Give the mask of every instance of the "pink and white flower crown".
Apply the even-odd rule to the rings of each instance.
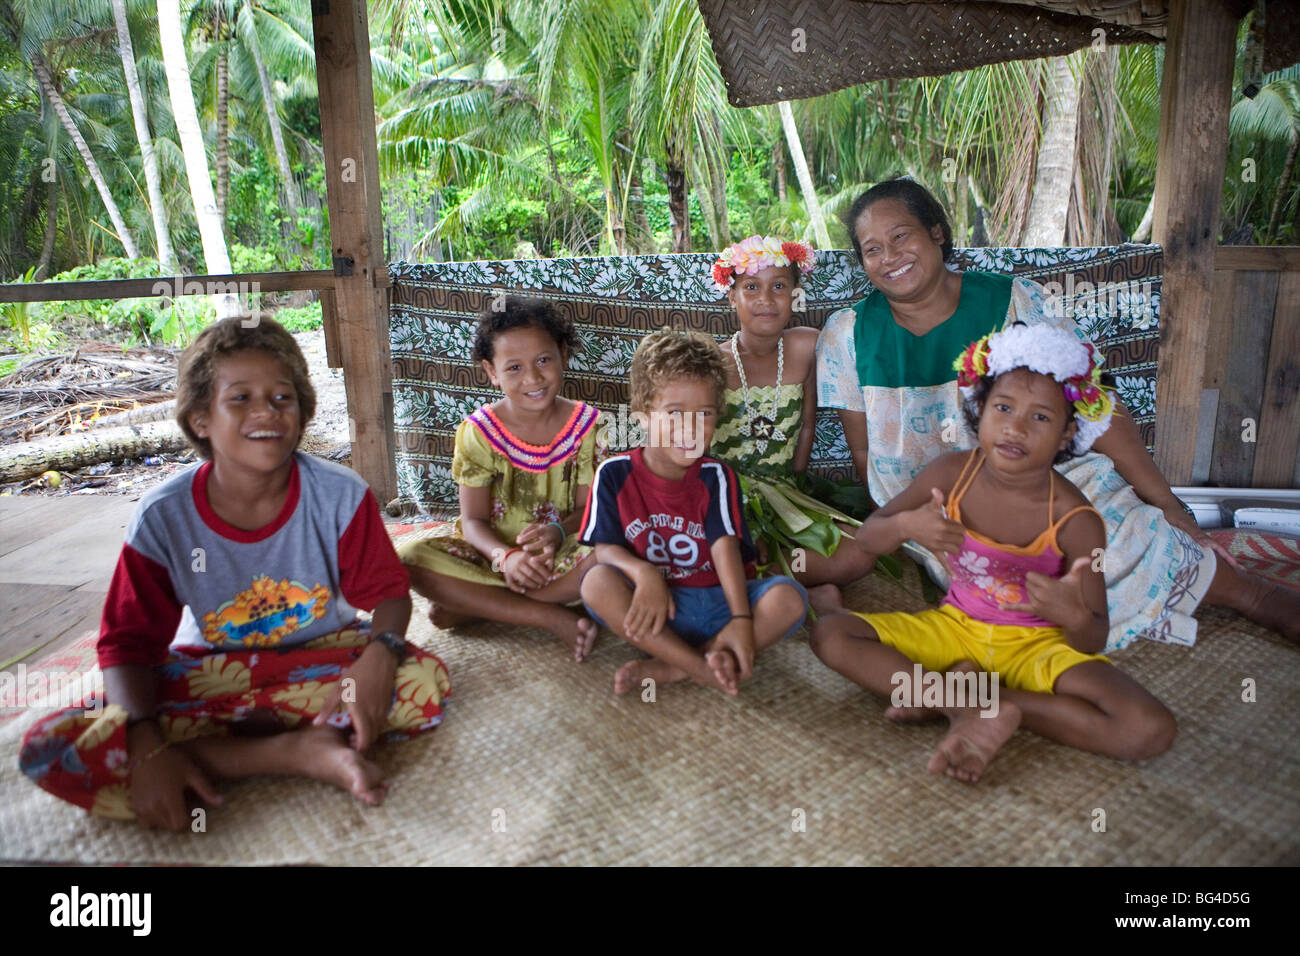
[[[795,266],[801,273],[808,274],[816,267],[816,253],[810,245],[793,241],[784,241],[774,236],[762,236],[756,234],[727,247],[712,267],[712,275],[715,285],[725,293],[733,286],[736,275],[755,275],[764,269],[771,267]]]
[[[1092,342],[1082,341],[1071,332],[1046,325],[1018,325],[990,334],[970,344],[955,361],[953,366],[958,372],[959,389],[967,406],[974,405],[974,388],[982,377],[997,377],[1006,372],[1023,367],[1049,376],[1061,383],[1066,400],[1073,406],[1077,429],[1071,448],[1072,454],[1083,455],[1108,428],[1115,405],[1106,387],[1102,385],[1099,354]]]

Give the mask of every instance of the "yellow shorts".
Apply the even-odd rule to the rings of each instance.
[[[1061,628],[988,624],[974,619],[954,606],[945,604],[938,608],[915,613],[853,613],[871,625],[882,643],[893,647],[928,670],[944,672],[962,660],[969,660],[986,671],[998,674],[1000,683],[1009,688],[1051,693],[1060,674],[1077,664],[1095,660],[1108,661],[1107,657],[1077,651],[1066,643]]]

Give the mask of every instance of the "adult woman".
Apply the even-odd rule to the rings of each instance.
[[[876,289],[865,300],[828,318],[818,344],[819,404],[837,408],[854,461],[874,500],[881,505],[899,493],[925,464],[945,451],[974,446],[974,440],[964,424],[952,361],[969,342],[1012,322],[1059,324],[1081,335],[1068,318],[1051,316],[1040,287],[1026,280],[972,271],[958,274],[945,266],[953,250],[951,229],[942,208],[922,185],[902,179],[882,182],[859,197],[845,218],[858,260]],[[1202,601],[1228,606],[1294,639],[1300,639],[1300,594],[1243,574],[1192,520],[1150,458],[1130,416],[1118,400],[1110,429],[1093,445],[1094,451],[1057,468],[1082,490],[1106,520],[1108,542],[1104,556],[1111,626],[1106,649],[1115,650],[1140,637],[1181,644],[1193,644],[1197,626],[1191,614]],[[932,574],[944,574],[931,560]]]

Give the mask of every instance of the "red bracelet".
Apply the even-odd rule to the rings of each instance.
[[[517,546],[506,551],[501,558],[501,568],[504,569],[505,563],[509,556],[514,553],[524,551],[522,547]]]

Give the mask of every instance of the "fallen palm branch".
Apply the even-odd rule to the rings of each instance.
[[[0,380],[0,440],[32,441],[44,434],[56,434],[88,427],[102,417],[120,412],[145,411],[138,406],[158,405],[172,398],[175,380],[175,354],[164,350],[140,349],[125,351],[111,347],[91,344],[68,354],[43,356],[29,361]],[[130,416],[116,424],[130,424],[154,418],[151,413]]]

